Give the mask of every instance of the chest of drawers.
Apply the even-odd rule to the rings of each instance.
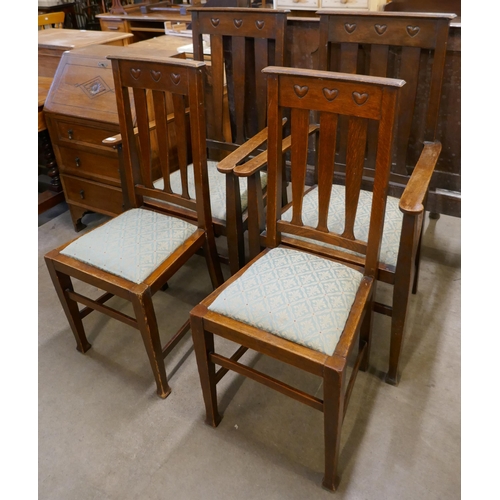
[[[46,100],[44,110],[45,118],[59,168],[60,178],[71,215],[75,230],[79,231],[86,226],[82,222],[83,216],[91,211],[112,216],[120,214],[124,209],[118,154],[115,150],[102,144],[105,138],[119,133],[119,126],[111,64],[106,56],[126,49],[122,47],[96,45],[63,53],[54,81]]]

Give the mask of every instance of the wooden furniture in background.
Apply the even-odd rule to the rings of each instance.
[[[54,28],[58,28],[62,29],[63,27],[65,16],[65,12],[54,12],[50,13],[38,15],[38,29],[41,30]]]
[[[325,471],[322,486],[333,491],[339,484],[338,468],[342,424],[359,367],[367,369],[369,361],[372,311],[386,199],[386,188],[390,172],[392,140],[398,92],[405,82],[372,77],[351,76],[319,71],[269,67],[263,70],[268,77],[269,128],[268,165],[267,248],[258,257],[210,295],[191,311],[191,328],[206,411],[206,423],[216,427],[222,418],[218,410],[217,384],[229,370],[246,376],[324,413],[324,435]],[[353,227],[361,185],[361,176],[366,144],[366,129],[370,120],[378,126],[375,194],[373,199],[368,240],[355,240]],[[339,116],[349,117],[348,164],[353,166],[348,181],[344,214],[339,213],[340,227],[332,231],[326,225],[334,172],[333,164],[337,125]],[[324,398],[304,392],[238,361],[248,348],[320,377]],[[302,224],[309,130],[312,109],[320,114],[318,169],[320,202],[317,208],[314,226]],[[290,222],[280,220],[282,196],[282,120],[285,108],[291,108],[291,165],[293,217]],[[230,358],[218,353],[214,335],[242,345]],[[355,249],[367,256],[355,267],[340,263],[346,252]],[[324,242],[341,247],[339,253],[325,251]],[[308,244],[302,240],[304,235],[310,239]]]
[[[106,56],[122,53],[124,47],[94,45],[64,53],[45,103],[45,116],[60,172],[61,180],[75,230],[78,231],[85,227],[82,218],[87,212],[96,212],[115,217],[124,210],[124,201],[122,193],[118,154],[115,150],[102,145],[102,140],[119,132],[119,124],[111,65]]]
[[[287,8],[291,10],[314,11],[318,9],[359,10],[377,11],[382,9],[383,6],[386,2],[386,0],[273,0],[273,4],[274,8]]]
[[[80,30],[59,29],[57,30],[47,30],[39,31],[38,36],[38,76],[54,77],[62,55],[66,51],[93,45],[122,46],[126,46],[133,35],[126,33],[105,33],[101,32]]]
[[[77,17],[75,9],[75,2],[69,2],[61,3],[57,0],[49,1],[51,0],[45,0],[43,3],[39,0],[38,7],[38,14],[44,14],[61,11],[65,13],[64,25],[63,27],[67,29],[76,29],[80,28],[77,21]]]
[[[266,82],[262,69],[270,65],[283,66],[285,51],[285,31],[287,19],[287,12],[270,9],[198,7],[189,9],[192,20],[194,58],[201,61],[205,59],[203,48],[203,36],[210,36],[210,79],[211,111],[215,128],[208,135],[209,158],[218,161],[226,157],[223,164],[219,162],[218,169],[226,178],[227,220],[214,220],[216,230],[228,237],[229,262],[232,274],[246,262],[244,233],[247,227],[255,232],[259,230],[258,213],[250,214],[246,206],[255,207],[254,199],[262,202],[262,189],[260,179],[252,178],[247,184],[246,192],[240,193],[240,183],[232,171],[234,166],[256,151],[266,140],[265,136],[249,150],[239,150],[238,154],[227,155],[265,128],[267,121]],[[230,136],[227,136],[223,111],[225,83],[228,89]],[[256,226],[247,226],[253,218]]]
[[[453,13],[461,17],[461,0],[438,0],[440,1],[432,0],[390,0],[383,6],[383,10],[388,11],[413,12],[425,12],[448,13]]]
[[[124,51],[110,56],[113,69],[117,104],[124,147],[125,180],[131,193],[132,209],[70,243],[48,253],[45,258],[52,279],[76,340],[78,350],[84,354],[91,346],[86,337],[82,319],[95,309],[140,331],[155,379],[159,398],[166,398],[171,391],[167,378],[164,359],[189,329],[189,318],[163,348],[151,297],[198,251],[203,250],[214,289],[222,283],[223,279],[217,256],[210,211],[205,140],[205,115],[203,91],[203,76],[204,64],[161,57],[154,51]],[[181,174],[182,186],[181,194],[174,194],[166,184],[164,190],[154,189],[150,160],[150,127],[146,91],[151,91],[155,110],[155,129],[160,148],[162,172],[167,179],[175,166],[186,173],[186,160],[193,161],[196,184],[196,200],[187,197],[187,178]],[[105,292],[100,298],[93,300],[74,291],[71,278],[81,280]],[[115,295],[129,301],[133,307],[135,318],[104,304]],[[148,236],[170,250],[160,257],[155,257],[162,249],[156,248],[152,257]],[[184,220],[179,204],[186,210],[196,214],[196,223]],[[102,263],[102,250],[116,249],[116,259],[112,255],[107,263]],[[167,92],[176,104],[173,115],[166,112]],[[153,260],[153,265],[144,273],[140,272],[147,258]],[[151,204],[154,199],[164,201],[163,210]],[[139,242],[131,250],[130,235]],[[92,250],[88,250],[84,241],[92,240]],[[167,130],[175,124],[175,134],[170,135]],[[115,266],[120,261],[119,256],[128,264]],[[78,302],[86,306],[79,312]],[[137,126],[137,144],[134,130]]]
[[[54,79],[47,77],[38,77],[38,173],[39,177],[38,214],[44,213],[46,211],[64,201],[64,195],[59,175],[58,168],[49,134],[47,128],[43,110],[47,95]],[[47,175],[50,180],[48,183],[44,182],[40,182],[41,176]]]

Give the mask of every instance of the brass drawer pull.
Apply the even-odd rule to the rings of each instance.
[[[80,194],[81,199],[84,199],[85,198],[85,194],[83,189],[81,189],[79,194]]]
[[[81,166],[80,162],[80,158],[78,157],[75,158],[75,163],[76,167],[80,167]]]
[[[73,131],[74,130],[70,129],[68,131],[68,139],[71,140],[73,139]]]

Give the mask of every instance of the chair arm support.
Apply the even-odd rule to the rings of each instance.
[[[399,207],[402,212],[409,215],[417,215],[424,211],[424,201],[429,185],[433,173],[442,148],[441,143],[437,141],[430,143],[425,143],[422,152],[411,176],[400,200]]]
[[[264,151],[258,155],[247,162],[241,165],[234,167],[234,172],[237,176],[242,177],[247,177],[251,176],[267,164],[267,151]],[[282,152],[285,153],[291,146],[291,135],[282,140]],[[311,134],[319,129],[319,125],[310,125],[308,133]]]

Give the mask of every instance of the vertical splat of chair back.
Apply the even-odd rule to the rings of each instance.
[[[64,24],[65,14],[64,12],[53,12],[50,13],[38,15],[38,29],[41,30],[55,28],[62,29]]]
[[[108,56],[112,63],[123,148],[123,160],[126,189],[131,206],[136,207],[148,204],[174,214],[198,220],[199,226],[205,228],[205,221],[211,221],[209,199],[206,148],[206,128],[203,86],[205,63],[162,57],[153,51],[145,50],[132,55]],[[192,163],[196,193],[188,192],[188,166]]]
[[[365,273],[376,275],[391,162],[391,154],[398,95],[405,82],[401,80],[341,74],[332,72],[279,68],[267,68],[263,71],[268,75],[268,99],[270,103],[268,122],[268,173],[269,177],[267,223],[268,246],[273,247],[283,241],[282,234],[292,235],[286,241],[297,247],[328,254],[323,244],[330,245],[365,255]],[[367,241],[358,240],[354,232],[354,225],[360,192],[367,139],[368,122],[376,124],[377,133],[373,200],[371,208],[370,224]],[[327,226],[331,196],[337,168],[335,152],[340,117],[344,117],[348,123],[346,162],[345,203],[340,211],[344,227],[337,233]],[[303,224],[303,205],[306,186],[307,157],[309,132],[312,119],[318,120],[319,130],[317,163],[318,183],[317,223],[314,227]],[[282,220],[280,214],[282,163],[282,116],[286,109],[290,109],[291,119],[291,144],[290,169],[292,188],[292,216],[290,221]],[[308,238],[308,243],[299,238]]]
[[[227,82],[232,140],[236,144],[241,144],[261,130],[266,126],[267,105],[266,100],[266,82],[261,70],[268,66],[283,66],[285,62],[285,33],[288,11],[247,8],[191,8],[194,54],[194,59],[204,61],[202,35],[210,35],[210,52],[214,118],[215,130],[212,138],[218,141],[223,141],[223,92],[225,77]]]
[[[401,93],[391,179],[394,184],[405,185],[420,153],[424,141],[432,141],[436,139],[440,98],[444,72],[449,25],[455,14],[399,13],[394,12],[346,13],[322,11],[320,17],[319,69],[349,73],[404,79],[406,84]],[[367,151],[368,167],[373,170],[374,160],[374,144],[370,125]],[[346,145],[346,130],[343,126],[338,150],[339,160],[343,161]],[[372,173],[368,168],[364,175],[371,177]]]

